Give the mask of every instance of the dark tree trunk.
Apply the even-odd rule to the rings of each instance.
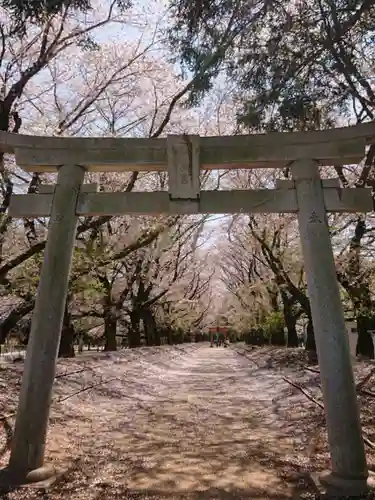
[[[348,293],[354,305],[355,310],[357,314],[357,325],[358,337],[356,349],[356,353],[374,360],[374,348],[372,336],[368,331],[375,329],[375,319],[371,313],[374,309],[370,284],[367,280],[362,278],[359,282],[358,278],[361,274],[361,257],[362,239],[366,233],[366,221],[361,214],[357,220],[354,232],[350,242],[347,268],[345,273],[338,273],[338,278],[341,284]]]
[[[34,299],[31,301],[26,301],[15,307],[3,321],[0,326],[0,343],[4,343],[9,333],[15,328],[17,324],[22,318],[33,310],[35,303]]]
[[[279,328],[271,333],[271,344],[274,345],[281,346],[285,346],[286,342],[285,339],[285,335],[284,330],[283,328]]]
[[[172,336],[172,332],[170,328],[168,328],[166,332],[167,340],[168,345],[172,345],[173,341]]]
[[[162,328],[159,328],[157,333],[158,337],[160,340],[160,346],[161,344],[161,338],[163,338],[163,343],[168,343],[168,330],[166,328],[160,327]]]
[[[287,328],[287,347],[298,347],[298,337],[296,327],[297,320],[297,316],[293,310],[293,306],[294,300],[289,297],[285,292],[281,292],[283,304],[283,313],[285,324]]]
[[[75,357],[74,346],[75,331],[72,323],[70,315],[66,305],[63,321],[60,344],[59,348],[59,352],[58,356],[64,358]]]
[[[299,343],[299,341],[296,327],[296,323],[297,319],[296,317],[292,315],[287,317],[289,318],[285,318],[286,322],[287,332],[287,346],[290,347],[298,347]]]
[[[316,352],[316,348],[314,332],[313,325],[311,318],[309,318],[307,326],[306,344],[305,348],[309,351]]]
[[[160,328],[155,327],[155,344],[156,346],[160,346],[161,344],[161,333],[159,329]]]
[[[375,317],[359,316],[357,320],[357,325],[358,337],[356,349],[356,355],[361,355],[366,357],[370,359],[374,359],[374,346],[372,336],[369,330],[375,330]]]
[[[274,290],[268,289],[268,295],[269,293],[271,307],[274,312],[279,312],[279,293],[277,289],[276,291]]]
[[[75,357],[74,344],[74,330],[71,325],[65,327],[63,326],[61,338],[60,342],[59,351],[58,357],[64,358],[68,358]]]
[[[146,342],[148,346],[155,345],[160,345],[160,335],[157,334],[157,329],[155,319],[151,310],[149,309],[144,309],[142,312],[142,317],[144,325],[145,330]]]
[[[104,318],[104,332],[105,342],[104,351],[117,351],[117,341],[116,337],[117,329],[117,319],[110,311],[106,311]]]
[[[31,322],[32,318],[30,317],[31,318],[21,320],[17,326],[17,330],[19,334],[19,340],[22,345],[27,346],[29,341],[30,334],[31,328]]]
[[[140,327],[140,317],[138,311],[134,311],[130,313],[131,325],[131,326],[128,333],[128,342],[129,348],[134,348],[139,347],[141,346]]]

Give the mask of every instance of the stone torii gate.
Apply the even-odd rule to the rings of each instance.
[[[331,472],[321,481],[329,489],[355,495],[366,492],[368,474],[348,344],[327,220],[325,212],[369,212],[374,209],[370,190],[366,188],[341,189],[338,179],[320,180],[319,166],[356,164],[364,158],[366,145],[375,141],[375,122],[352,127],[313,132],[224,137],[170,136],[164,139],[80,138],[38,137],[0,132],[0,151],[15,154],[16,163],[27,172],[58,172],[56,186],[42,186],[38,194],[12,195],[10,203],[9,214],[16,218],[50,217],[48,236],[33,317],[8,468],[12,481],[29,482],[41,477],[45,471],[44,456],[48,419],[71,262],[79,216],[138,214],[249,213],[297,213],[320,370],[331,459]],[[291,168],[292,180],[277,181],[275,189],[217,191],[200,191],[200,170],[247,168],[283,168],[286,164]],[[169,171],[169,192],[98,192],[95,185],[83,183],[85,172]]]

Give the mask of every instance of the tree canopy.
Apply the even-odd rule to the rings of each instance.
[[[86,12],[93,9],[91,0],[1,0],[0,6],[9,11],[12,16],[12,22],[16,30],[24,34],[26,27],[26,22],[31,21],[40,24],[42,24],[52,16],[59,14],[65,14],[69,11],[75,11]],[[132,3],[128,0],[116,0],[111,4],[123,10],[129,8]]]
[[[249,2],[245,0],[216,0],[209,2],[182,0],[170,0],[171,24],[169,31],[169,40],[184,71],[197,72],[210,60],[210,69],[194,88],[189,101],[195,103],[211,88],[213,78],[223,73],[235,83],[235,99],[239,103],[238,120],[243,127],[259,130],[300,130],[332,126],[340,115],[345,121],[354,115],[357,122],[374,118],[375,91],[371,79],[374,65],[375,7],[373,0],[303,0],[295,1],[261,0]]]

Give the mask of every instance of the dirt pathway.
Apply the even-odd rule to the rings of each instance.
[[[215,499],[300,498],[301,490],[306,491],[303,482],[303,473],[307,464],[306,447],[294,420],[290,420],[288,410],[292,404],[297,408],[301,401],[301,395],[291,393],[290,388],[277,374],[264,368],[260,369],[230,349],[203,346],[179,358],[160,359],[158,355],[143,350],[139,359],[126,351],[111,362],[99,365],[103,377],[119,376],[119,379],[107,385],[67,400],[53,410],[47,450],[47,460],[63,463],[78,460],[65,480],[49,493],[48,499],[67,498],[78,500],[142,498],[169,499]],[[12,492],[8,499],[24,498],[20,492]],[[68,389],[59,386],[57,392]]]

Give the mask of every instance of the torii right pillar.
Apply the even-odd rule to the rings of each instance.
[[[306,275],[319,364],[331,461],[331,472],[319,480],[328,493],[356,496],[360,496],[368,490],[367,480],[368,473],[350,354],[349,346],[331,242],[325,207],[323,190],[317,163],[311,160],[297,160],[291,166],[292,177],[295,183],[298,207],[298,221]]]

